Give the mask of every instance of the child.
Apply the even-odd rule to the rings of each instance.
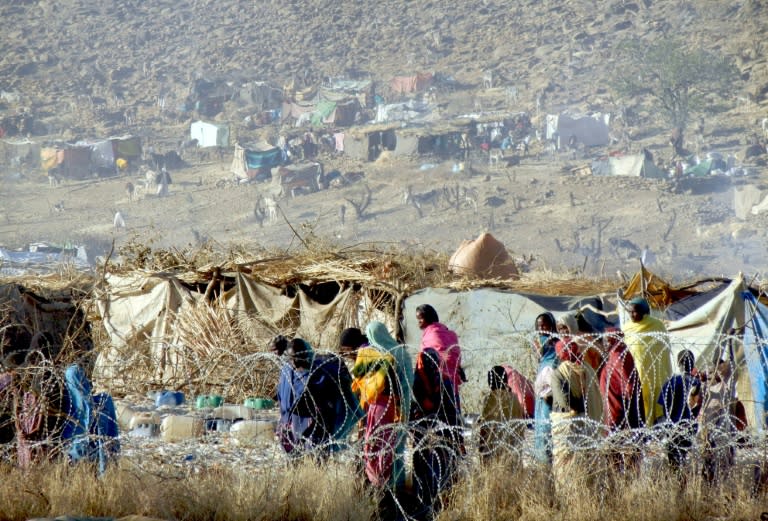
[[[524,421],[525,417],[525,411],[518,399],[506,385],[506,369],[502,366],[494,366],[488,373],[488,380],[489,390],[483,401],[482,410],[479,420],[480,432],[479,450],[484,460],[507,452],[511,457],[516,457],[523,438],[526,425]]]

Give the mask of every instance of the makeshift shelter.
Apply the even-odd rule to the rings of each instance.
[[[38,168],[40,165],[41,145],[25,138],[17,140],[2,140],[2,152],[3,162],[7,165],[24,165],[29,168]]]
[[[571,136],[574,136],[577,142],[589,147],[594,146],[601,146],[609,144],[609,134],[608,119],[607,115],[599,114],[588,116],[573,117],[564,113],[557,115],[546,115],[546,139],[559,139],[561,147],[567,144]]]
[[[415,314],[416,307],[422,304],[431,304],[436,310],[441,321],[457,333],[462,350],[462,364],[469,380],[462,388],[462,400],[470,409],[479,407],[480,398],[487,388],[486,375],[489,368],[495,365],[510,364],[526,376],[533,376],[538,362],[538,357],[532,346],[532,331],[537,315],[549,310],[557,316],[582,309],[586,320],[598,331],[604,329],[606,322],[603,317],[585,306],[600,310],[607,308],[607,301],[601,295],[579,296],[548,296],[486,288],[458,291],[442,288],[426,288],[413,293],[403,301],[404,338],[414,357],[421,340],[421,331],[418,326]]]
[[[387,124],[377,124],[351,128],[344,133],[344,143],[343,147],[346,155],[365,161],[373,161],[377,159],[384,150],[392,151],[396,150],[398,141],[397,133],[396,129],[400,128],[400,124],[394,123]]]
[[[643,154],[633,154],[616,157],[614,156],[594,160],[591,165],[591,174],[599,176],[627,176],[660,179],[664,179],[668,177],[666,172],[658,167],[648,158]]]
[[[198,147],[204,148],[209,147],[229,147],[229,137],[230,133],[228,125],[212,123],[199,120],[190,124],[190,139],[197,139]]]
[[[389,83],[390,90],[396,94],[408,94],[423,91],[433,84],[434,77],[432,73],[420,73],[408,76],[396,76],[391,79]]]
[[[248,145],[244,147],[236,143],[234,149],[234,156],[231,168],[231,172],[240,179],[251,179],[262,173],[267,172],[272,168],[281,164],[282,160],[282,153],[279,148],[265,142]]]
[[[273,184],[281,196],[293,196],[303,193],[313,193],[319,191],[323,173],[322,164],[315,162],[309,162],[307,163],[299,163],[278,167],[272,178]]]
[[[516,278],[520,276],[513,259],[511,258],[504,245],[489,233],[484,233],[474,240],[464,240],[451,257],[448,264],[448,270],[458,274],[466,274],[488,278]]]
[[[48,147],[42,148],[40,153],[42,170],[48,171],[55,168],[60,175],[67,178],[78,179],[83,179],[91,176],[93,172],[91,161],[91,153],[92,149],[91,145],[85,144],[78,145],[66,145],[62,147]]]
[[[695,290],[696,285],[673,289],[659,281],[652,285],[647,297],[652,307],[652,312],[664,319],[669,333],[670,355],[673,361],[680,350],[687,349],[694,352],[699,369],[711,369],[719,359],[729,360],[735,368],[738,398],[745,405],[748,423],[751,429],[763,432],[768,428],[768,397],[768,332],[767,326],[768,308],[760,302],[747,286],[743,277],[739,276],[732,280],[707,281],[715,285],[705,290]],[[622,324],[629,319],[625,308],[626,301],[620,303],[618,310]],[[627,299],[638,292],[625,290],[621,300]],[[652,281],[654,277],[647,270],[644,276]]]
[[[683,174],[687,176],[698,177],[703,177],[709,175],[712,169],[712,160],[707,159],[696,164],[690,166],[684,170]]]
[[[83,295],[91,285],[89,279],[76,279],[64,285],[53,278],[37,277],[32,285],[22,279],[8,279],[0,285],[0,307],[3,311],[0,315],[0,354],[4,357],[16,352],[16,362],[21,362],[29,349],[41,349],[52,359],[71,360],[80,357],[93,349],[93,343],[82,303],[79,295]]]
[[[207,328],[215,330],[226,325],[215,322],[225,321],[227,326],[236,326],[237,335],[245,335],[241,343],[253,353],[253,346],[265,346],[277,331],[305,339],[318,349],[328,349],[345,327],[364,324],[373,319],[382,320],[392,326],[396,324],[393,315],[394,298],[381,299],[382,291],[373,280],[333,280],[335,274],[317,275],[311,283],[294,278],[275,280],[269,275],[263,278],[251,271],[247,265],[240,265],[235,272],[218,268],[208,271],[176,274],[143,272],[107,275],[96,299],[100,318],[110,338],[110,348],[100,351],[94,370],[95,378],[122,381],[129,379],[132,371],[141,371],[153,381],[165,385],[184,385],[199,377],[190,366],[189,344],[206,341],[189,332]],[[257,264],[255,268],[270,269],[264,264]],[[213,313],[212,309],[221,309],[221,314]],[[354,277],[354,269],[346,273]],[[217,384],[209,381],[205,385]]]
[[[262,111],[279,108],[282,103],[282,90],[267,83],[262,81],[254,81],[243,84],[240,88],[238,99],[242,104],[255,106],[256,109]]]

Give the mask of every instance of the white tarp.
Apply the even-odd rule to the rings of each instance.
[[[510,364],[533,380],[539,358],[532,348],[533,330],[536,317],[543,312],[550,311],[556,316],[575,310],[588,301],[596,301],[596,297],[554,297],[527,295],[485,288],[461,292],[445,289],[427,288],[413,294],[404,300],[403,311],[404,338],[414,359],[418,352],[421,336],[415,316],[415,308],[422,304],[431,304],[436,310],[441,322],[457,333],[462,350],[462,362],[469,381],[462,388],[462,400],[470,409],[477,410],[480,398],[487,387],[487,372],[493,365]]]
[[[559,139],[560,146],[566,146],[571,136],[575,136],[577,142],[586,146],[600,146],[609,144],[609,128],[608,123],[610,115],[598,113],[590,116],[579,116],[573,117],[565,113],[558,115],[546,115],[546,139]]]
[[[199,147],[229,147],[229,126],[201,121],[196,121],[191,124],[190,131],[190,139],[197,139]]]

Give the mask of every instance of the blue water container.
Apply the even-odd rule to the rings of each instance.
[[[185,400],[183,392],[177,391],[170,391],[164,390],[157,393],[155,400],[155,406],[160,407],[164,406],[173,407],[179,406],[183,404]]]

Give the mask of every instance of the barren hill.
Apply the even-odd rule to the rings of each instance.
[[[196,113],[180,111],[194,81],[205,77],[275,84],[313,85],[327,77],[367,76],[383,84],[397,73],[436,72],[455,86],[437,93],[440,114],[447,118],[472,110],[499,108],[492,89],[514,87],[518,95],[503,108],[531,113],[539,126],[544,113],[630,110],[636,116],[627,124],[625,148],[667,154],[668,128],[643,100],[618,100],[607,86],[607,80],[631,66],[621,61],[616,46],[630,36],[650,42],[675,34],[691,46],[730,55],[741,72],[729,97],[709,99],[699,112],[707,118],[698,148],[739,155],[768,112],[768,61],[763,43],[768,25],[768,2],[701,0],[477,2],[473,3],[380,1],[174,2],[44,0],[5,2],[1,7],[0,90],[10,93],[0,101],[0,117],[26,110],[33,114],[45,139],[95,138],[131,132],[162,149],[184,138]],[[217,189],[217,182],[228,176],[229,158],[204,158],[175,173],[170,197],[127,202],[125,178],[66,183],[50,188],[44,176],[3,164],[0,188],[0,244],[15,248],[36,240],[102,243],[116,233],[120,242],[133,233],[162,244],[180,246],[212,239],[225,244],[291,245],[295,234],[317,236],[347,244],[377,240],[451,252],[460,241],[489,229],[517,255],[535,255],[534,265],[596,272],[628,268],[645,246],[656,254],[658,269],[681,276],[763,270],[766,247],[765,214],[738,221],[733,212],[733,185],[750,183],[765,191],[765,167],[751,163],[746,177],[674,189],[667,182],[630,178],[596,178],[573,175],[570,170],[612,150],[600,149],[579,156],[525,156],[517,166],[498,168],[476,162],[471,172],[452,173],[452,164],[421,158],[366,163],[340,156],[323,158],[326,171],[364,172],[361,182],[281,201],[279,219],[264,223],[254,217],[254,206],[265,193],[262,184]],[[216,119],[231,123],[235,139],[276,138],[277,124],[250,129],[242,123],[253,107],[228,101]],[[448,205],[443,201],[418,211],[402,201],[406,184],[417,194],[450,187],[473,195],[474,203]],[[363,196],[366,185],[373,196],[367,214],[356,220],[349,203]],[[118,208],[126,217],[127,232],[113,230],[113,215]],[[343,203],[350,209],[343,224],[338,211]],[[130,123],[123,118],[127,107],[136,113]],[[491,89],[482,80],[490,71]],[[53,211],[60,201],[65,211]]]

